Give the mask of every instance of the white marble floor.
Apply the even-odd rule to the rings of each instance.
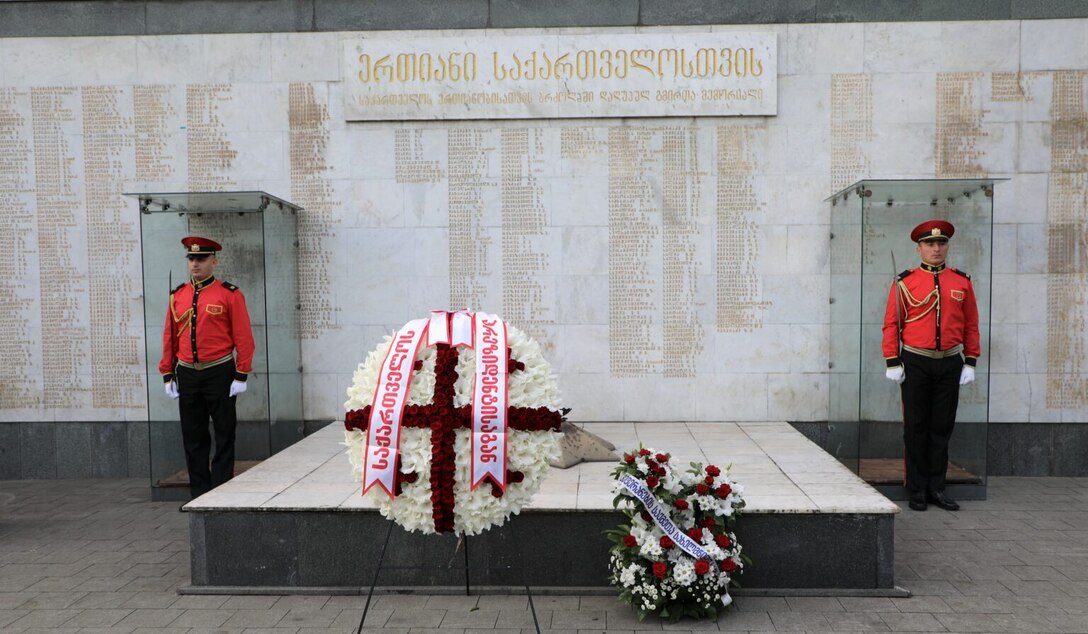
[[[641,445],[672,454],[674,462],[686,463],[692,461],[731,467],[732,478],[745,487],[746,513],[844,513],[895,514],[899,508],[787,423],[671,423],[587,423],[584,428],[613,442],[619,452],[636,449]],[[349,510],[374,508],[374,503],[360,495],[360,484],[354,480],[343,444],[343,425],[335,422],[185,506],[186,510]],[[611,510],[611,476],[615,462],[583,463],[567,470],[553,469],[527,510]]]

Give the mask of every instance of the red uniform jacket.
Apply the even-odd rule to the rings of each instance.
[[[974,366],[980,354],[979,318],[975,296],[969,275],[956,269],[945,267],[929,267],[923,264],[920,268],[910,269],[900,274],[890,290],[883,327],[883,354],[889,367],[900,365],[899,348],[900,336],[904,345],[931,350],[947,350],[961,343],[966,364]]]
[[[236,351],[236,379],[244,381],[252,369],[252,362],[255,346],[244,296],[235,285],[212,278],[198,283],[189,282],[179,286],[171,293],[163,333],[163,356],[158,367],[166,382],[173,379],[174,366],[177,360],[191,363],[216,361]]]

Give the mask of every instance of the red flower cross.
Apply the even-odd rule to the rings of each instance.
[[[472,428],[472,405],[454,407],[454,400],[458,351],[447,344],[437,344],[436,381],[432,403],[428,405],[406,405],[401,421],[402,427],[431,428],[431,450],[432,454],[430,480],[432,487],[431,499],[435,530],[440,533],[454,531],[454,473],[456,462],[454,451],[455,432],[458,428]],[[562,414],[543,407],[533,408],[509,407],[507,415],[508,428],[521,431],[560,431]],[[371,405],[361,409],[348,411],[345,417],[346,430],[358,429],[366,434]],[[415,482],[419,474],[405,474],[400,472],[398,457],[395,493],[400,494],[402,482]],[[507,483],[521,482],[524,476],[521,472],[507,470]],[[508,366],[510,373],[524,369],[524,363],[510,359]],[[502,496],[502,490],[492,483],[492,495]]]

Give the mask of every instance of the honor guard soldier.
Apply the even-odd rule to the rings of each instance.
[[[163,355],[159,366],[168,396],[179,401],[181,428],[192,497],[197,497],[230,479],[234,469],[236,418],[236,396],[246,391],[246,379],[251,370],[255,347],[248,313],[243,293],[231,283],[218,280],[213,275],[221,245],[207,238],[188,235],[180,241],[185,247],[190,280],[171,290],[163,334]],[[209,470],[210,437],[209,416],[215,431],[215,453]]]
[[[921,264],[898,275],[890,290],[883,326],[883,354],[886,360],[886,377],[900,384],[904,417],[905,481],[911,510],[925,511],[929,502],[949,511],[959,510],[959,505],[945,495],[948,447],[955,421],[960,386],[974,382],[976,361],[980,355],[979,316],[970,275],[946,265],[950,239],[956,230],[950,222],[931,220],[918,225],[911,233],[911,239],[916,242]]]

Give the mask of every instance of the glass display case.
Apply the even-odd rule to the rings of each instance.
[[[244,293],[253,328],[256,350],[246,392],[237,398],[236,474],[303,438],[302,375],[299,316],[297,206],[263,192],[218,192],[212,193],[125,194],[138,200],[140,207],[148,397],[151,491],[153,500],[188,500],[189,493],[177,402],[165,396],[158,367],[163,352],[162,335],[170,290],[188,280],[187,263],[181,238],[191,234],[211,238],[224,246],[214,276],[234,284]]]
[[[956,228],[948,258],[948,265],[971,274],[979,309],[982,354],[978,361],[975,383],[961,388],[955,428],[950,443],[947,493],[954,499],[985,499],[989,389],[989,346],[992,264],[993,186],[1002,179],[959,179],[955,180],[864,180],[829,197],[831,207],[830,385],[829,450],[865,480],[893,499],[905,499],[902,408],[899,388],[885,377],[886,366],[881,348],[883,319],[891,285],[897,274],[920,264],[915,242],[910,241],[910,231],[920,223],[933,218],[950,221]]]

